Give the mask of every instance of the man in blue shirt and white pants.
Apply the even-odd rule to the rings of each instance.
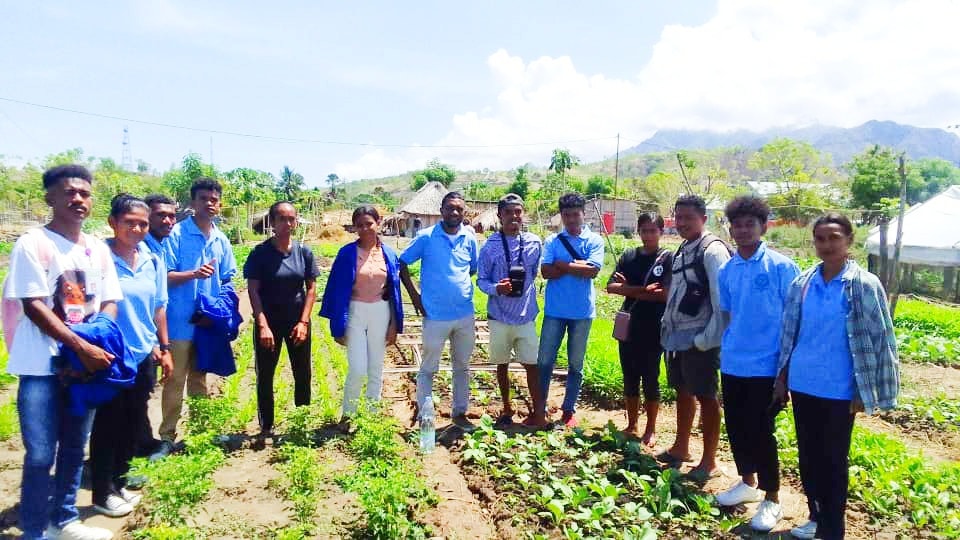
[[[469,405],[469,362],[475,343],[475,331],[472,275],[476,273],[478,265],[478,243],[472,230],[462,225],[466,202],[460,193],[450,192],[443,197],[441,204],[442,222],[419,231],[411,244],[400,257],[400,277],[418,314],[424,317],[422,334],[423,342],[422,361],[417,377],[417,404],[419,412],[426,399],[432,399],[432,385],[434,376],[437,371],[445,341],[450,341],[453,370],[453,406],[452,415],[454,423],[465,430],[473,427],[465,415]],[[429,285],[419,292],[410,277],[408,265],[421,260],[420,278],[422,284]]]
[[[728,203],[725,212],[738,251],[719,269],[718,278],[721,310],[729,314],[729,324],[722,336],[720,362],[725,420],[731,447],[741,481],[716,497],[719,504],[726,507],[763,500],[749,524],[755,530],[768,533],[782,517],[778,496],[780,484],[776,439],[774,433],[777,408],[771,408],[781,337],[781,320],[789,286],[799,273],[799,267],[787,257],[767,247],[761,239],[766,230],[770,209],[764,199],[744,195]]]
[[[195,214],[175,225],[166,244],[165,255],[167,269],[169,298],[167,312],[168,328],[174,365],[173,373],[164,385],[162,395],[162,420],[159,431],[162,441],[154,456],[158,458],[169,454],[173,449],[184,396],[184,384],[189,396],[207,395],[206,374],[195,370],[194,326],[190,321],[196,309],[196,304],[200,293],[218,297],[224,288],[233,286],[229,283],[238,270],[229,240],[216,226],[213,220],[220,210],[221,185],[213,179],[200,177],[191,186],[191,207]]]
[[[559,198],[559,208],[564,230],[547,238],[545,242],[541,268],[542,275],[547,281],[545,303],[538,357],[544,408],[549,392],[549,385],[559,348],[565,333],[567,334],[568,370],[561,422],[567,427],[576,427],[575,410],[583,378],[583,366],[587,342],[595,311],[595,292],[593,281],[602,266],[604,257],[603,238],[583,227],[585,199],[577,193],[567,193]]]

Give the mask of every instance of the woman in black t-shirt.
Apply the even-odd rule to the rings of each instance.
[[[608,293],[626,296],[621,309],[631,314],[628,340],[619,342],[620,361],[623,373],[625,402],[628,422],[623,432],[630,436],[639,436],[643,445],[654,447],[656,440],[656,423],[659,407],[660,394],[658,380],[663,349],[660,344],[660,328],[665,306],[671,273],[672,255],[669,251],[660,248],[659,243],[665,223],[661,216],[651,213],[642,213],[637,220],[642,243],[641,247],[628,249],[620,258],[607,286]],[[641,382],[642,384],[647,423],[641,436],[638,427]]]
[[[290,202],[278,202],[270,207],[269,214],[275,236],[253,248],[244,265],[244,276],[248,281],[248,291],[255,323],[254,338],[258,411],[262,437],[272,436],[274,412],[273,379],[279,359],[282,343],[286,342],[294,379],[294,401],[296,406],[310,405],[311,360],[310,353],[310,316],[316,297],[315,280],[319,273],[311,248],[291,239],[298,222],[297,211]]]

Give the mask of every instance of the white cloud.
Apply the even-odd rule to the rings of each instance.
[[[494,103],[454,115],[448,133],[437,140],[437,145],[495,145],[602,138],[606,140],[565,144],[583,158],[596,159],[614,153],[613,135],[619,132],[632,138],[645,138],[659,128],[750,129],[817,123],[852,127],[870,119],[886,119],[936,128],[960,122],[960,43],[953,28],[960,17],[960,2],[953,0],[770,2],[766,0],[720,0],[715,17],[700,26],[665,26],[650,58],[642,66],[637,60],[637,77],[627,80],[579,72],[570,57],[544,57],[527,61],[500,49],[488,57],[488,69],[500,89]],[[538,146],[395,150],[378,150],[336,168],[350,178],[384,175],[420,167],[428,156],[436,155],[462,169],[510,167],[528,161],[546,162],[553,145]],[[632,62],[628,51],[622,53],[624,63]]]

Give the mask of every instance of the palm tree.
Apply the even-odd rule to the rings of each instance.
[[[280,178],[277,184],[277,192],[284,200],[291,201],[296,201],[305,184],[304,177],[300,174],[295,172],[285,165],[280,174]]]

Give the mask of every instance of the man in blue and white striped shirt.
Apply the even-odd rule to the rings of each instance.
[[[543,426],[547,424],[541,404],[542,398],[537,365],[539,343],[535,323],[539,309],[534,282],[541,259],[542,246],[540,238],[534,234],[521,231],[525,204],[521,197],[511,193],[500,199],[497,208],[502,230],[490,236],[480,251],[477,282],[479,288],[489,296],[487,305],[490,334],[490,363],[497,365],[498,384],[503,401],[503,411],[497,423],[501,425],[511,425],[514,412],[511,404],[508,365],[512,359],[520,363],[525,367],[533,409],[524,423],[533,426]]]

